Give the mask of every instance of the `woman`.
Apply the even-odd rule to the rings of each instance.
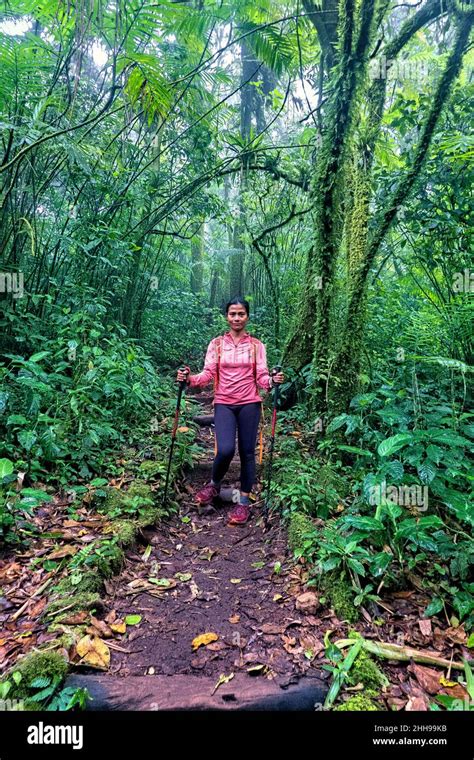
[[[241,471],[241,484],[240,499],[229,515],[229,525],[243,524],[249,519],[250,511],[249,495],[255,479],[255,447],[261,409],[261,399],[258,393],[259,388],[267,390],[284,381],[284,374],[280,372],[270,375],[267,368],[265,345],[245,331],[249,317],[249,303],[237,296],[226,305],[226,317],[230,329],[224,336],[213,339],[208,346],[203,372],[192,376],[188,367],[185,371],[178,370],[177,381],[186,381],[190,387],[206,386],[213,379],[215,383],[214,416],[217,450],[213,464],[211,481],[195,495],[200,504],[210,504],[219,493],[220,486],[234,455],[235,447],[235,436],[237,430]]]

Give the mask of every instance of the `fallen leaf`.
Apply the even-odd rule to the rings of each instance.
[[[157,578],[151,577],[148,579],[151,584],[161,587],[168,588],[172,588],[176,586],[176,582],[172,579],[164,578]]]
[[[211,697],[215,692],[222,684],[227,683],[232,679],[234,678],[234,674],[233,672],[226,676],[225,674],[221,674],[212,692],[211,693]]]
[[[443,676],[442,675],[439,679],[439,682],[442,686],[447,687],[453,687],[457,685],[457,682],[450,681],[448,680]]]
[[[236,615],[232,615],[229,619],[229,622],[233,624],[238,623],[240,620],[240,615],[238,614],[234,614]]]
[[[273,597],[272,601],[275,602],[277,602],[283,599],[283,598],[282,594],[276,593]]]
[[[454,643],[464,644],[467,638],[466,632],[465,631],[463,625],[459,626],[454,626],[449,628],[445,630],[445,635],[448,639]]]
[[[209,547],[205,547],[201,553],[198,556],[199,559],[204,559],[208,561],[211,561],[212,557],[216,554],[216,551],[208,548]]]
[[[184,433],[189,431],[190,429],[191,428],[184,426],[182,426],[177,428],[177,432]]]
[[[315,656],[324,649],[324,644],[317,637],[312,634],[306,634],[300,637],[300,644],[304,650],[310,650],[313,654]]]
[[[278,635],[283,633],[286,629],[286,625],[280,625],[272,623],[264,623],[260,625],[259,629],[262,633],[272,635]]]
[[[218,635],[212,632],[208,632],[200,635],[194,638],[192,642],[192,648],[195,652],[201,645],[205,646],[210,643],[219,639]]]
[[[110,651],[108,647],[98,636],[86,635],[77,643],[76,650],[81,659],[81,664],[86,664],[92,667],[105,670],[110,666]]]
[[[125,621],[126,625],[130,625],[131,626],[139,624],[142,619],[142,615],[129,615],[125,617]]]
[[[443,688],[442,693],[460,700],[467,703],[469,702],[469,695],[467,691],[460,683],[457,683],[452,686]]]
[[[431,636],[432,632],[432,626],[431,619],[419,619],[418,623],[420,630],[423,635],[428,637]]]
[[[238,584],[242,582],[242,579],[236,578],[231,578],[230,581],[233,584]]]
[[[110,624],[110,627],[113,632],[116,633],[122,634],[126,632],[126,625],[124,621],[118,621]]]
[[[117,614],[115,610],[112,610],[106,615],[105,620],[109,625],[115,622],[116,620]]]
[[[95,616],[91,615],[91,622],[92,626],[98,630],[100,634],[106,638],[111,638],[113,634],[111,629],[108,624],[104,621],[97,619]]]
[[[428,701],[426,697],[422,696],[411,696],[408,701],[405,708],[406,711],[428,711]]]
[[[175,573],[175,575],[176,579],[177,577],[179,581],[184,582],[190,581],[192,577],[192,573],[186,573],[179,572]]]
[[[216,652],[217,651],[222,651],[222,650],[227,648],[227,645],[222,641],[217,641],[215,642],[211,642],[211,643],[207,645],[206,649],[212,651]]]
[[[413,663],[407,666],[408,671],[414,674],[422,689],[430,694],[434,694],[438,693],[441,687],[439,679],[439,671]]]
[[[61,620],[61,622],[66,625],[80,625],[85,623],[88,619],[90,614],[88,610],[83,610],[83,611],[72,614]]]

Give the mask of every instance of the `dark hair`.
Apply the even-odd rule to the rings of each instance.
[[[248,301],[239,296],[237,296],[232,299],[226,304],[225,310],[226,316],[230,307],[233,305],[243,305],[246,310],[248,316],[250,316],[250,306]]]

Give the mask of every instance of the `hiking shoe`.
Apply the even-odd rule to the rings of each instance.
[[[197,492],[195,496],[197,501],[202,505],[211,504],[213,501],[219,494],[220,489],[210,483],[207,484]]]
[[[247,522],[250,516],[250,506],[242,504],[238,504],[230,511],[229,516],[228,525],[234,525],[243,524]]]

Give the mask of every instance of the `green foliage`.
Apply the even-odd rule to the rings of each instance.
[[[301,512],[290,512],[289,518],[288,535],[288,544],[293,553],[298,553],[302,554],[305,542],[308,536],[311,536],[315,529],[314,525],[310,518],[305,514]]]
[[[66,711],[76,709],[84,710],[90,697],[86,688],[64,687],[62,685],[68,669],[67,663],[61,655],[53,651],[38,651],[30,654],[19,661],[14,668],[0,684],[0,695],[2,699],[14,699],[19,701],[20,709],[27,710]]]
[[[365,694],[358,694],[352,696],[347,700],[333,708],[336,711],[360,711],[364,712],[369,711],[376,711],[380,710],[376,703]]]

